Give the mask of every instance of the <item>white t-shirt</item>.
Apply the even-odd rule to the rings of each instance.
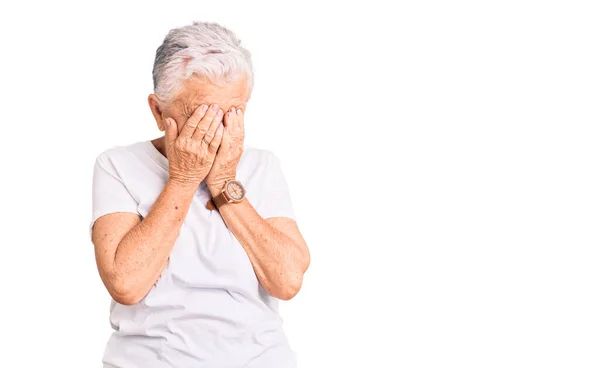
[[[204,180],[197,190],[163,273],[146,297],[136,305],[128,306],[111,301],[110,321],[114,331],[107,344],[103,360],[105,367],[133,368],[192,367],[288,368],[296,366],[295,354],[288,344],[278,312],[278,299],[271,296],[262,288],[254,272],[249,258],[236,238],[226,226],[218,211],[211,211],[204,206],[211,196]],[[93,184],[93,214],[90,226],[90,234],[94,221],[105,214],[117,212],[130,212],[145,217],[164,187],[168,178],[168,160],[147,140],[128,145],[111,148],[98,156],[94,169]],[[247,198],[262,217],[287,217],[295,219],[287,186],[278,159],[271,151],[253,148],[246,145],[237,169],[237,177],[247,189]]]

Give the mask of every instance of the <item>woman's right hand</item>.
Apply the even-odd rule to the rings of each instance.
[[[166,149],[169,166],[169,175],[171,180],[186,185],[197,186],[206,177],[212,166],[223,135],[223,112],[218,105],[214,104],[210,106],[200,105],[183,125],[180,132],[174,119],[166,118]]]

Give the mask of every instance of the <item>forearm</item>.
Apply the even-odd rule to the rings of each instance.
[[[273,226],[260,216],[248,200],[244,199],[241,203],[233,204],[225,204],[219,210],[221,216],[228,227],[238,240],[247,253],[259,281],[268,293],[278,298],[287,300],[294,296],[301,286],[303,275],[306,270],[306,250],[304,244],[300,244]]]
[[[115,253],[113,269],[115,278],[120,284],[121,288],[129,293],[134,293],[139,298],[144,297],[159,277],[162,270],[168,259],[183,222],[189,209],[195,190],[194,186],[174,182],[169,180],[146,217],[121,240]]]

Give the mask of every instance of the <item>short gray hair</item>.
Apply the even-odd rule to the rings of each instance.
[[[170,30],[156,52],[153,71],[154,92],[162,103],[169,101],[179,92],[184,81],[188,79],[194,74],[200,77],[206,78],[215,85],[223,85],[233,81],[244,73],[248,78],[250,90],[253,86],[253,68],[250,52],[241,46],[241,42],[232,31],[214,22],[196,22],[189,25]]]

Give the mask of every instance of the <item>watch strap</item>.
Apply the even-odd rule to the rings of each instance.
[[[226,196],[225,191],[224,189],[223,191],[218,194],[217,196],[213,197],[213,201],[216,207],[219,208],[223,205],[229,202],[229,198]]]

